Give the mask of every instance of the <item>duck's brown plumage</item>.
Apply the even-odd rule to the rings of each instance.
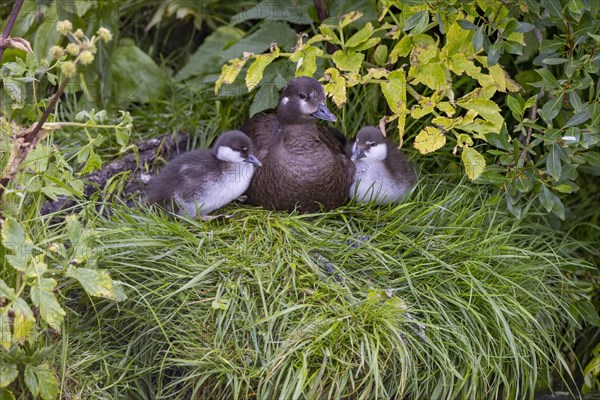
[[[325,107],[325,96],[322,86],[312,78],[301,77],[291,81],[282,92],[277,112],[262,112],[251,118],[242,128],[255,145],[257,155],[263,165],[256,173],[248,190],[248,202],[268,208],[279,210],[292,210],[297,209],[302,212],[317,212],[322,206],[329,210],[342,205],[348,200],[349,188],[354,176],[355,166],[345,153],[345,138],[339,131],[317,124],[316,118],[334,118]]]

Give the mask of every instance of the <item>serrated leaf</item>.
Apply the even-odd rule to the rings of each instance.
[[[10,322],[10,318],[8,315],[8,309],[4,309],[6,310],[0,314],[0,346],[8,351],[11,347],[12,343],[12,338]]]
[[[474,111],[492,124],[494,131],[499,132],[504,122],[504,120],[500,113],[501,109],[494,101],[483,98],[475,98],[464,101],[464,98],[457,101],[457,104],[465,109]]]
[[[414,146],[421,154],[427,154],[435,151],[444,146],[446,142],[446,138],[440,129],[435,127],[429,126],[419,132],[419,133],[415,139]]]
[[[66,314],[58,302],[56,297],[52,291],[56,285],[56,281],[51,278],[38,278],[31,287],[31,297],[32,301],[39,309],[41,318],[56,330],[60,331],[61,324]]]
[[[431,62],[419,66],[415,68],[411,67],[409,71],[409,76],[414,78],[412,84],[415,85],[419,83],[422,83],[433,90],[437,91],[448,87],[450,77],[442,62]]]
[[[361,53],[346,53],[342,50],[338,50],[332,54],[332,58],[337,68],[343,71],[347,71],[351,72],[358,73],[365,55]]]
[[[42,364],[37,366],[31,365],[27,365],[25,371],[25,382],[31,393],[35,396],[39,396],[44,400],[54,400],[60,392],[58,383],[54,371],[46,364]]]
[[[440,102],[436,104],[436,107],[441,111],[445,113],[448,117],[452,117],[456,111],[456,109],[452,106],[450,102],[444,101],[445,102]]]
[[[355,47],[367,41],[371,36],[374,30],[371,22],[368,22],[365,26],[348,39],[345,43],[346,47]]]
[[[88,294],[92,296],[101,297],[116,300],[117,298],[113,284],[113,282],[107,271],[95,270],[87,268],[77,268],[70,265],[67,270],[67,276],[77,280]]]
[[[378,44],[381,40],[382,39],[377,37],[375,38],[371,38],[359,45],[354,47],[347,47],[348,51],[357,52],[361,52],[371,48]]]
[[[317,68],[316,61],[317,57],[324,53],[322,49],[312,46],[304,46],[303,48],[297,51],[290,56],[290,61],[298,61],[300,64],[296,71],[296,76],[308,76],[312,77]]]
[[[23,299],[19,298],[14,303],[12,307],[14,313],[13,328],[13,337],[21,344],[25,342],[25,341],[33,331],[35,327],[36,321],[32,311],[27,303]]]
[[[346,82],[345,78],[341,76],[338,70],[334,68],[330,68],[325,71],[325,75],[329,81],[324,85],[324,89],[328,96],[331,96],[336,106],[340,107],[346,103]]]
[[[406,107],[406,81],[405,72],[402,70],[396,70],[388,74],[387,82],[383,82],[380,84],[381,90],[391,110],[394,114],[398,114],[403,107]]]
[[[215,83],[214,93],[217,94],[220,88],[224,84],[229,84],[233,83],[239,74],[241,70],[247,61],[247,58],[236,58],[231,60],[226,64],[222,67],[220,76]]]
[[[277,48],[269,54],[264,54],[256,56],[255,60],[249,67],[246,76],[246,85],[249,91],[253,90],[258,84],[262,79],[265,68],[273,62],[279,55],[279,49]]]
[[[332,27],[325,25],[321,25],[320,27],[319,25],[319,30],[326,36],[328,41],[333,44],[340,45],[341,45],[341,42],[335,33]]]
[[[462,153],[461,158],[464,165],[465,171],[467,175],[470,180],[474,180],[478,178],[485,169],[486,163],[485,159],[478,151],[474,149],[469,147],[464,147]]]
[[[4,361],[0,366],[0,388],[8,387],[18,376],[18,369],[17,364],[11,363]]]
[[[396,63],[399,57],[406,57],[411,51],[413,47],[413,44],[410,36],[404,36],[394,47],[390,53],[390,63]]]

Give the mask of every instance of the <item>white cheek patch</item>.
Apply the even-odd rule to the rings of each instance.
[[[303,114],[307,114],[305,115],[311,114],[317,111],[314,107],[309,104],[305,99],[301,99],[303,100],[300,100],[300,109],[302,113]]]
[[[287,97],[283,97],[281,100],[281,104],[284,105],[285,105],[289,102],[289,98]]]
[[[216,155],[218,159],[223,161],[240,163],[244,161],[244,159],[238,151],[234,151],[234,150],[227,146],[220,146],[217,150],[217,155]]]
[[[387,156],[387,148],[385,144],[381,143],[376,145],[375,145],[365,152],[366,158],[370,160],[374,160],[381,161],[385,160]]]
[[[352,154],[356,152],[357,148],[357,142],[355,142],[352,147]]]

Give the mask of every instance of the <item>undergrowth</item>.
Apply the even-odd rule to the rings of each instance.
[[[234,218],[209,223],[170,217],[159,210],[112,208],[112,216],[97,219],[99,266],[110,271],[112,277],[124,282],[129,299],[124,304],[79,298],[70,307],[81,318],[69,318],[62,344],[65,395],[104,398],[393,398],[472,399],[527,398],[540,382],[549,381],[553,367],[565,367],[560,347],[572,339],[576,323],[568,309],[578,289],[564,274],[584,263],[557,254],[555,231],[543,225],[520,224],[496,205],[495,199],[469,186],[441,183],[433,176],[424,179],[410,200],[400,205],[384,207],[350,205],[332,212],[306,215],[280,213],[239,205],[228,206]]]

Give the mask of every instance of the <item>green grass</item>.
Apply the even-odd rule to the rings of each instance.
[[[350,205],[332,212],[309,215],[278,213],[235,204],[226,209],[236,215],[230,220],[204,222],[170,218],[159,210],[114,208],[112,216],[96,220],[99,237],[99,266],[124,283],[130,300],[120,304],[83,298],[73,305],[63,341],[64,380],[70,394],[88,398],[310,398],[452,398],[495,399],[501,392],[509,398],[526,398],[562,359],[559,347],[572,336],[575,325],[568,308],[577,290],[563,272],[583,266],[581,261],[560,256],[554,247],[556,232],[542,225],[517,224],[511,216],[499,210],[490,197],[469,186],[437,183],[434,176],[426,178],[407,203],[386,207]]]

